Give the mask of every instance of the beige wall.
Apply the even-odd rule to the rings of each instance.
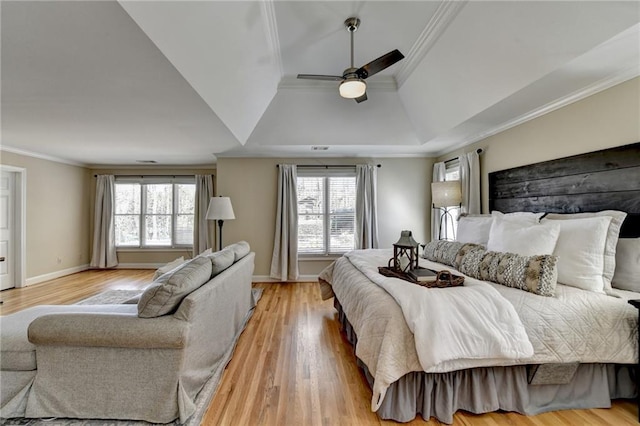
[[[89,171],[85,168],[2,151],[0,160],[2,164],[26,169],[27,192],[26,197],[26,275],[27,283],[41,276],[67,270],[86,266],[90,259],[89,225],[90,215],[89,206],[90,202]]]
[[[430,208],[430,188],[429,184],[433,161],[426,158],[393,158],[365,159],[359,158],[325,159],[321,160],[308,158],[289,159],[259,158],[219,158],[217,166],[218,171],[217,194],[231,197],[236,219],[224,222],[223,233],[225,245],[242,239],[248,241],[256,253],[256,265],[255,276],[269,276],[274,237],[277,190],[277,164],[281,163],[334,165],[341,164],[373,163],[383,165],[378,171],[378,199],[379,241],[380,247],[390,247],[399,237],[401,229],[411,229],[417,241],[426,241],[429,234]],[[331,260],[309,260],[299,262],[300,275],[317,275]]]
[[[640,78],[636,78],[525,123],[438,158],[441,161],[456,157],[462,152],[467,152],[479,148],[485,150],[481,156],[483,213],[488,211],[488,173],[519,166],[628,144],[640,141]]]
[[[191,258],[192,254],[191,250],[182,249],[121,249],[117,251],[118,260],[120,267],[126,266],[137,267],[154,267],[171,261],[181,256],[185,258]],[[103,168],[90,170],[91,203],[90,207],[91,215],[91,229],[93,229],[93,216],[95,193],[95,179],[94,175],[98,174],[129,175],[143,175],[147,176],[160,175],[184,175],[207,174],[215,175],[216,170],[214,166],[210,168],[125,168],[121,167],[117,168]]]

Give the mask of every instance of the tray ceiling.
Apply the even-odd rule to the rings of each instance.
[[[640,75],[640,3],[624,1],[521,2],[464,1],[220,1],[0,2],[2,148],[85,165],[132,165],[138,160],[155,160],[162,166],[211,164],[220,156],[350,156],[439,155]],[[363,21],[355,36],[355,62],[358,67],[395,48],[402,50],[405,59],[367,80],[369,100],[360,104],[339,97],[337,83],[296,80],[296,73],[339,74],[349,65],[349,37],[342,23],[348,16],[357,16]],[[328,151],[311,151],[313,145],[329,146]]]

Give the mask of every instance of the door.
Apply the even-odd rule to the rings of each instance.
[[[15,211],[14,207],[15,197],[15,173],[2,171],[0,178],[0,289],[2,290],[15,287],[14,260],[14,247]]]

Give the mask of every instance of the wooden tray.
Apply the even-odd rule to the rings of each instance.
[[[391,268],[385,267],[379,267],[379,273],[385,276],[398,278],[428,288],[443,288],[461,286],[464,282],[464,276],[456,275],[448,271],[439,271],[438,274],[445,272],[449,274],[451,278],[450,280],[446,280],[438,278],[434,281],[418,281],[408,274],[403,272],[397,271]]]

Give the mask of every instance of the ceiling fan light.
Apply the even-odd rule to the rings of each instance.
[[[340,84],[339,89],[340,95],[345,98],[352,99],[361,97],[366,91],[366,84],[363,80],[356,78],[347,78]]]

